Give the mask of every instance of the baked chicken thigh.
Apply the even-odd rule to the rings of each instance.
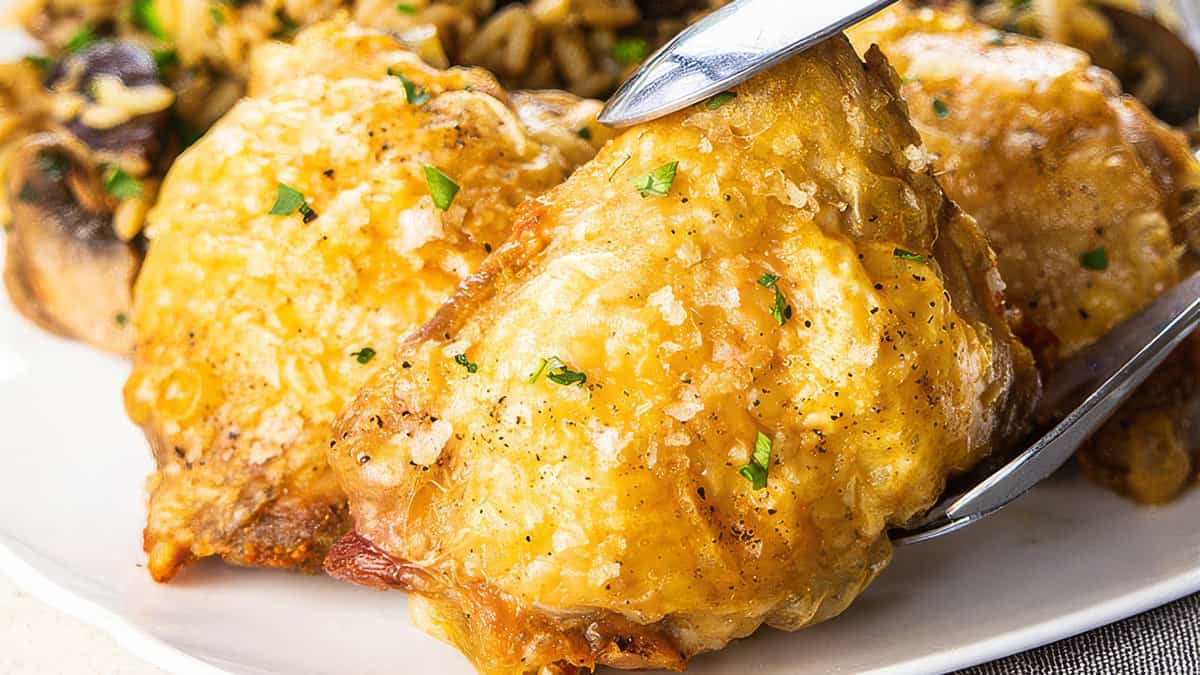
[[[129,416],[146,430],[159,470],[151,480],[145,543],[151,575],[166,581],[189,559],[215,555],[237,564],[319,569],[326,549],[348,526],[344,495],[325,459],[331,421],[399,336],[420,325],[508,234],[516,204],[561,182],[575,166],[595,154],[592,144],[576,132],[586,125],[598,145],[605,133],[593,123],[599,105],[558,93],[510,98],[482,70],[431,70],[389,36],[337,22],[309,28],[290,46],[276,43],[257,52],[250,98],[241,102],[172,167],[149,219],[149,252],[136,285],[134,317],[138,345],[125,393]]]
[[[367,385],[336,424],[330,459],[348,492],[355,526],[325,561],[328,572],[369,586],[411,590],[410,610],[422,628],[456,645],[485,673],[567,672],[593,666],[682,668],[695,653],[716,649],[766,624],[791,631],[838,614],[891,559],[886,530],[924,512],[947,480],[1019,432],[1037,387],[1031,359],[1008,330],[995,263],[974,222],[945,198],[920,154],[891,70],[876,51],[865,66],[840,36],[710,102],[625,132],[561,186],[521,207],[512,236]]]
[[[1091,65],[1088,55],[1070,47],[999,32],[962,14],[900,5],[851,31],[851,37],[862,50],[877,43],[904,78],[902,91],[946,194],[977,219],[996,252],[1011,304],[1022,315],[1020,333],[1047,371],[1099,338],[1197,267],[1189,250],[1200,234],[1200,168],[1182,135],[1158,121],[1134,98],[1122,95],[1112,75]],[[1162,502],[1180,491],[1194,473],[1191,423],[1198,365],[1186,346],[1159,375],[1150,381],[1079,456],[1088,474],[1144,502]]]

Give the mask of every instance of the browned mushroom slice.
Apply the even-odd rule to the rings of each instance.
[[[131,300],[131,289],[142,259],[138,245],[121,241],[111,226],[111,200],[104,192],[99,175],[82,153],[52,134],[40,134],[29,139],[15,152],[6,185],[12,206],[12,224],[7,239],[4,280],[16,308],[42,328],[122,355],[132,351],[132,333],[127,321]]]
[[[131,42],[115,40],[97,42],[60,63],[50,75],[46,84],[60,96],[75,96],[80,103],[79,110],[69,119],[63,120],[67,130],[94,151],[122,157],[127,161],[151,162],[161,150],[161,132],[167,120],[170,93],[161,86],[158,69],[151,54],[144,48]],[[104,81],[119,89],[120,107],[109,104],[105,114],[90,121],[84,109],[102,107],[101,95]],[[146,93],[150,93],[149,108],[143,113],[137,104],[146,105]]]

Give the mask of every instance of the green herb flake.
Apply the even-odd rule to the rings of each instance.
[[[154,0],[134,0],[130,10],[132,22],[158,40],[165,41],[170,40],[170,36],[164,28],[158,13]]]
[[[128,322],[128,318],[126,314],[122,313],[115,314],[115,322],[120,326],[125,326]]]
[[[106,192],[120,200],[136,199],[142,195],[143,187],[141,181],[131,175],[118,165],[110,165],[105,170],[103,177],[103,186]]]
[[[529,383],[536,383],[543,374],[551,381],[564,386],[575,384],[582,386],[587,380],[586,374],[570,369],[557,356],[541,359],[538,367],[528,380]]]
[[[576,133],[578,137],[586,141],[589,141],[593,140],[593,133],[590,128],[585,126],[578,129]]]
[[[948,117],[950,113],[950,110],[946,103],[939,98],[934,98],[932,102],[932,107],[935,114],[938,119],[944,119]]]
[[[277,183],[277,199],[269,211],[269,215],[290,215],[298,211],[302,214],[304,224],[310,223],[319,216],[309,205],[301,192],[292,187],[282,183]]]
[[[667,196],[676,177],[679,162],[675,161],[662,165],[651,172],[631,179],[643,198],[650,195]]]
[[[632,65],[642,61],[649,55],[649,43],[645,38],[639,37],[621,37],[612,45],[611,55],[615,60],[624,65]]]
[[[772,317],[782,326],[792,317],[792,309],[784,296],[777,286],[774,289],[774,303],[769,311]]]
[[[904,260],[915,262],[923,264],[928,264],[928,260],[925,256],[900,248],[894,248],[893,253],[894,257]]]
[[[272,34],[272,37],[285,37],[292,34],[298,30],[299,24],[294,21],[281,9],[276,11],[275,16],[279,26]]]
[[[218,4],[210,4],[208,9],[211,19],[218,26],[225,24],[225,18],[224,11]]]
[[[353,352],[349,355],[356,359],[359,364],[368,364],[376,355],[376,351],[369,347],[362,347],[359,351]]]
[[[68,165],[68,161],[66,157],[58,152],[47,150],[39,150],[36,155],[35,159],[39,170],[50,179],[59,180],[65,176]]]
[[[80,51],[95,42],[98,38],[93,27],[89,24],[85,24],[65,43],[65,49],[72,53]]]
[[[763,489],[767,486],[768,470],[773,444],[771,438],[761,432],[757,432],[754,449],[749,462],[739,469],[739,473],[750,482],[755,490]]]
[[[728,103],[734,100],[737,96],[736,92],[727,91],[718,94],[710,98],[705,104],[705,108],[711,111],[716,110]]]
[[[431,165],[425,165],[423,169],[426,177],[428,189],[435,205],[439,209],[445,211],[449,208],[460,189],[459,185],[439,169]]]
[[[540,359],[538,368],[532,373],[528,379],[529,384],[536,383],[539,378],[549,369],[562,367],[562,362],[556,357],[552,357],[548,359],[544,358]]]
[[[172,49],[155,49],[151,51],[153,59],[158,69],[161,70],[178,64],[178,56],[176,51]]]
[[[989,40],[989,44],[996,46],[1005,44],[1007,36],[1004,32],[998,30],[993,32],[991,39]]]
[[[1103,271],[1107,269],[1109,262],[1107,252],[1104,247],[1099,247],[1083,253],[1079,261],[1084,268],[1095,271]]]
[[[400,79],[406,95],[407,102],[413,105],[420,105],[430,100],[431,96],[423,87],[419,87],[410,79],[401,72],[393,67],[388,67],[387,74]]]
[[[19,201],[27,203],[34,203],[38,202],[38,195],[36,189],[28,182],[24,182],[17,195]]]
[[[28,55],[22,58],[24,61],[37,68],[44,74],[49,72],[52,69],[54,62],[51,58],[40,55]]]
[[[454,362],[465,368],[467,372],[473,374],[477,372],[479,367],[478,364],[470,361],[465,354],[460,353],[454,356]]]
[[[410,3],[400,2],[395,5],[395,10],[399,13],[409,15],[414,15],[418,13],[418,8],[414,5]]]
[[[774,300],[772,305],[769,309],[770,315],[782,326],[792,317],[793,311],[782,292],[778,286],[779,276],[769,273],[765,273],[756,281],[759,285],[767,289],[774,291]]]

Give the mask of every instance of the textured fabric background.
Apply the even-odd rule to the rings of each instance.
[[[1183,675],[1200,673],[1200,593],[1123,621],[1024,653],[961,671],[957,675],[1032,675],[1036,674],[1105,675],[1144,674]]]

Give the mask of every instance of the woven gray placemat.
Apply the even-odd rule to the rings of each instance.
[[[1113,624],[1030,651],[960,671],[956,675],[1016,675],[1069,674],[1090,675],[1133,674],[1200,674],[1200,593]]]

